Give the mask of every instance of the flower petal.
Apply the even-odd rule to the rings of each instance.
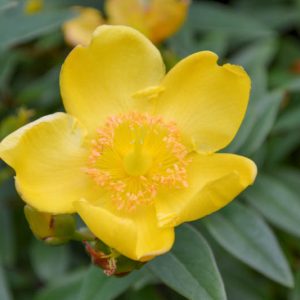
[[[201,155],[198,154],[193,157],[192,163],[188,171],[189,175],[189,187],[185,189],[179,190],[173,192],[167,191],[161,193],[158,197],[156,204],[157,218],[161,227],[176,226],[181,223],[198,219],[212,213],[226,205],[231,201],[248,186],[254,182],[257,172],[256,165],[250,160],[241,156],[230,154],[223,154]]]
[[[124,255],[134,260],[144,261],[152,258],[152,257],[163,253],[169,251],[173,244],[174,240],[174,228],[159,229],[157,225],[155,213],[153,208],[149,207],[146,207],[143,212],[129,214],[129,215],[122,214],[118,211],[114,211],[109,209],[91,204],[84,200],[74,202],[74,205],[79,214],[92,232],[101,240]]]
[[[92,34],[99,25],[104,24],[104,19],[103,19],[100,11],[96,9],[89,7],[75,7],[74,10],[78,12],[79,16],[68,21],[63,24],[63,30],[65,39],[68,44],[72,46],[75,46],[79,44],[86,46],[89,44],[92,37]]]
[[[95,130],[108,116],[134,109],[135,102],[131,96],[137,91],[148,87],[157,85],[164,75],[164,67],[162,59],[158,50],[142,34],[135,30],[125,26],[112,26],[102,25],[94,32],[92,41],[88,48],[77,46],[68,56],[63,66],[61,74],[61,91],[65,107],[68,112],[79,119],[90,130]]]
[[[74,212],[72,202],[95,192],[91,180],[82,170],[85,164],[87,155],[86,151],[82,146],[84,136],[81,129],[76,121],[72,117],[62,113],[58,113],[41,118],[23,127],[13,133],[4,139],[0,145],[0,158],[4,160],[7,164],[14,168],[16,172],[16,186],[23,200],[30,205],[40,211],[52,213],[70,213]]]
[[[170,71],[162,82],[165,92],[158,97],[157,104],[157,114],[161,115],[168,119],[175,121],[184,134],[190,137],[192,142],[197,150],[204,153],[211,153],[223,148],[233,139],[242,121],[247,107],[250,88],[250,80],[247,74],[241,67],[227,64],[221,67],[217,63],[217,55],[208,51],[203,51],[188,57],[180,62]]]
[[[134,0],[107,0],[105,3],[107,13],[111,24],[125,24],[137,29],[147,36],[155,43],[160,42],[167,38],[177,31],[184,21],[186,17],[189,5],[189,1],[185,0],[163,0],[165,1],[157,0],[146,1]]]

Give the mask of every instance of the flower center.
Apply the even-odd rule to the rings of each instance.
[[[187,166],[190,162],[187,149],[181,141],[181,137],[176,125],[170,122],[165,122],[162,118],[142,113],[131,112],[133,113],[117,115],[109,117],[104,125],[97,130],[97,136],[92,142],[92,148],[87,167],[85,171],[99,186],[108,191],[112,201],[115,203],[118,209],[134,210],[137,206],[149,204],[153,203],[158,192],[161,188],[174,189],[178,189],[188,187],[187,176]]]

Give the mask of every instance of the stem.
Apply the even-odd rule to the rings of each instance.
[[[72,237],[72,240],[81,241],[91,241],[95,240],[95,236],[90,232],[88,228],[84,227],[81,228],[75,231]]]

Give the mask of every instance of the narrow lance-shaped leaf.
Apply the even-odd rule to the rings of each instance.
[[[80,300],[91,300],[89,299],[98,300],[113,300],[127,290],[131,284],[132,284],[142,275],[142,271],[135,271],[128,275],[124,277],[109,277],[104,274],[102,270],[95,266],[91,266],[86,275],[83,282],[77,299]]]
[[[221,276],[220,275],[212,252],[208,244],[199,232],[189,225],[184,225],[178,228],[176,242],[171,252],[157,258],[150,262],[148,266],[165,284],[190,300],[219,300],[226,299],[226,296]]]
[[[239,203],[234,203],[219,212],[207,217],[204,222],[209,231],[218,242],[224,248],[233,255],[242,261],[268,277],[284,285],[289,287],[293,285],[293,280],[291,272],[287,262],[275,237],[268,225],[264,221],[255,211]]]
[[[65,10],[55,10],[46,12],[42,12],[34,15],[28,15],[24,14],[22,6],[18,4],[18,7],[9,10],[4,13],[0,11],[0,34],[1,38],[0,43],[0,49],[8,48],[15,45],[28,41],[50,32],[59,28],[63,22],[75,16],[74,12]]]
[[[283,90],[277,90],[272,92],[265,95],[256,106],[256,115],[257,115],[255,124],[240,151],[247,156],[253,154],[263,143],[267,136],[271,130],[276,118],[281,102],[283,98],[284,92]]]
[[[7,280],[6,278],[4,268],[3,270],[1,263],[0,266],[0,299],[3,300],[12,300],[12,296],[8,286]]]
[[[299,194],[294,191],[290,186],[284,183],[284,181],[266,174],[260,174],[258,177],[254,186],[250,188],[245,192],[245,196],[249,203],[262,213],[266,218],[276,226],[296,236],[300,237],[300,201]]]

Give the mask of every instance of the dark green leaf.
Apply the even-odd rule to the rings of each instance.
[[[3,269],[1,263],[0,266],[0,299],[3,300],[12,300],[12,296],[8,286],[7,280],[5,276],[5,270]]]
[[[3,201],[5,197],[2,193],[3,198],[1,199],[2,201],[0,204],[0,263],[6,266],[12,267],[15,261],[16,255],[16,248],[15,233],[13,221],[12,217],[12,212],[6,201]]]
[[[44,288],[38,292],[34,300],[71,300],[75,300],[78,295],[79,289],[82,281],[87,271],[83,270],[84,271],[78,271],[71,274],[67,274],[64,276],[56,278]]]
[[[191,22],[193,26],[202,31],[207,30],[211,31],[216,30],[229,33],[233,35],[246,38],[247,37],[251,38],[255,37],[268,36],[272,34],[272,31],[265,25],[256,20],[251,17],[220,4],[213,2],[194,2],[190,9],[190,16]]]
[[[70,254],[68,250],[67,246],[56,246],[54,247],[47,245],[40,241],[34,239],[33,242],[30,253],[31,260],[34,270],[41,280],[48,281],[53,279],[58,276],[62,276],[66,271],[68,267],[70,260],[69,261]]]
[[[300,201],[299,194],[297,193],[281,180],[269,175],[260,173],[253,187],[249,188],[244,194],[249,203],[257,209],[272,223],[282,229],[296,236],[300,237],[300,229],[299,225],[300,221]]]
[[[293,283],[292,275],[287,262],[272,231],[260,216],[252,210],[239,203],[234,203],[219,212],[207,217],[204,221],[209,231],[216,240],[228,251],[242,261],[268,277],[282,284],[290,287]]]
[[[74,16],[74,13],[70,11],[64,10],[58,11],[60,10],[47,11],[32,15],[26,15],[23,11],[21,6],[2,13],[0,13],[0,34],[1,38],[0,43],[0,48],[7,48],[24,42],[29,41],[42,35],[58,29],[62,23]]]
[[[3,10],[9,9],[10,8],[16,5],[17,5],[17,1],[9,0],[0,0],[0,11]]]
[[[255,112],[256,117],[255,124],[252,129],[243,146],[239,151],[248,156],[254,153],[262,144],[268,135],[272,128],[279,110],[280,106],[282,100],[284,95],[284,91],[278,90],[265,95],[259,102],[256,106],[256,114]]]
[[[273,132],[277,132],[290,130],[300,128],[300,117],[299,119],[300,111],[300,105],[297,106],[292,108],[285,111],[278,119],[275,126],[274,127]]]
[[[290,294],[289,300],[299,300],[300,298],[300,271],[298,271],[295,277],[295,286],[291,293]]]
[[[176,242],[171,252],[159,257],[158,257],[148,264],[148,267],[167,285],[182,295],[192,300],[217,300],[226,299],[226,296],[222,280],[220,275],[211,250],[206,241],[198,231],[189,225],[184,225],[178,228]]]
[[[78,295],[78,300],[91,300],[89,299],[98,300],[110,300],[114,299],[128,289],[128,287],[136,281],[139,277],[142,271],[135,271],[128,275],[124,277],[119,278],[115,277],[109,277],[104,274],[102,270],[95,266],[91,266],[85,277]]]

